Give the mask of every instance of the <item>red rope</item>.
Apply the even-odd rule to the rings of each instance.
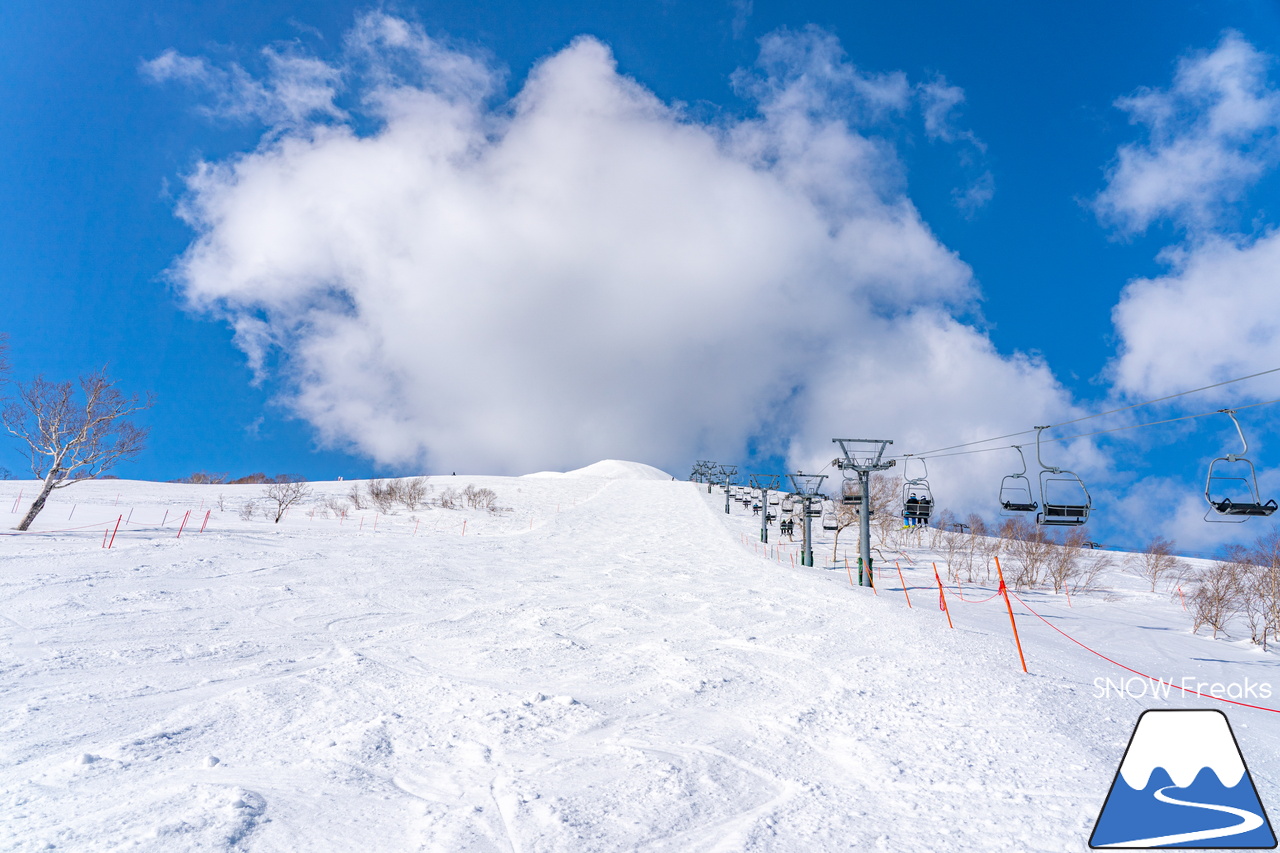
[[[964,598],[962,590],[957,584],[958,596],[961,601],[965,603],[984,603],[992,600],[1000,595],[1000,591],[999,589],[990,596],[984,599],[978,600],[973,600]]]
[[[1033,609],[1015,593],[1009,592],[1016,599],[1031,613],[1055,631],[1082,648],[1116,666],[1120,668],[1152,681],[1156,681],[1187,693],[1239,706],[1276,713],[1280,713],[1280,710],[1241,702],[1208,694],[1204,694],[1197,690],[1192,690],[1162,679],[1156,678],[1125,665],[1087,646],[1069,635],[1050,622]]]
[[[8,536],[27,535],[38,535],[77,531],[95,528],[100,526],[109,527],[113,522],[108,521],[77,527],[53,530],[34,530],[20,531],[0,532],[0,535]]]

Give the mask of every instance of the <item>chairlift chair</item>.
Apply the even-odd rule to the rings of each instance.
[[[789,494],[784,498],[782,499],[781,506],[781,513],[787,514],[792,512],[794,504],[794,498]]]
[[[1039,504],[1035,501],[1031,480],[1026,476],[1027,472],[1025,457],[1020,446],[1014,445],[1014,449],[1018,451],[1022,464],[1022,469],[1020,473],[1007,475],[1002,479],[1000,487],[999,498],[1002,509],[1001,516],[1012,516],[1017,513],[1035,512],[1039,508]]]
[[[1205,496],[1210,507],[1205,516],[1205,521],[1218,522],[1241,523],[1252,517],[1270,517],[1278,508],[1275,498],[1262,503],[1258,487],[1256,470],[1251,460],[1245,457],[1248,450],[1248,445],[1234,411],[1230,409],[1218,410],[1229,416],[1233,422],[1241,439],[1243,448],[1239,454],[1229,454],[1216,458],[1210,462],[1206,480]]]
[[[903,518],[905,522],[924,525],[928,524],[934,503],[927,477],[927,465],[924,459],[917,459],[923,467],[923,473],[918,477],[914,478],[906,477],[903,487]],[[904,461],[904,476],[911,460],[908,456]]]
[[[832,504],[828,506],[824,505],[824,509],[822,517],[822,527],[824,531],[834,531],[838,529],[838,522],[835,504]]]
[[[842,485],[841,500],[844,505],[861,505],[861,483],[858,477],[846,477],[843,481]]]
[[[1091,498],[1082,480],[1073,472],[1064,469],[1043,465],[1040,448],[1040,433],[1049,426],[1037,427],[1037,460],[1042,469],[1039,476],[1041,505],[1041,510],[1036,517],[1037,524],[1043,526],[1081,526],[1087,521],[1091,508]]]
[[[808,504],[807,513],[808,517],[817,518],[823,516],[823,509],[824,501],[816,498]]]

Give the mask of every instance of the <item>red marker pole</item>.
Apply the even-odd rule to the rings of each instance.
[[[114,540],[122,519],[122,516],[118,516],[115,528],[112,532],[109,543],[106,548],[110,549],[113,547]]]
[[[104,533],[102,545],[101,547],[105,549],[107,542],[108,531],[104,527]]]
[[[206,515],[202,524],[201,528],[199,532],[202,533],[205,531],[207,524],[211,514],[211,509],[206,511]]]
[[[999,590],[1005,600],[1023,672],[1027,673],[1028,671],[1020,641],[1005,582],[1003,576],[998,557],[995,560],[999,578]]]
[[[896,561],[895,566],[899,574],[903,589],[909,609],[913,609],[910,601],[909,594],[907,590],[907,586],[903,577],[900,566]]]
[[[940,601],[939,605],[941,610],[946,614],[948,622],[950,628],[954,628],[945,599],[945,595],[935,562],[933,568],[940,595]]]
[[[182,521],[176,538],[180,539],[182,533],[186,523],[190,515],[190,510],[186,511],[186,512]]]

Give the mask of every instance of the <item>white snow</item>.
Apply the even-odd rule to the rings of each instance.
[[[721,496],[620,462],[582,468],[632,472],[633,476],[431,477],[435,493],[472,484],[497,491],[500,511],[428,509],[322,517],[311,502],[277,524],[239,518],[238,509],[265,488],[94,481],[58,493],[36,525],[47,534],[0,537],[0,850],[119,850],[920,851],[1083,850],[1137,718],[1146,707],[1222,708],[1229,715],[1264,803],[1280,803],[1269,768],[1280,766],[1280,715],[1194,698],[1103,694],[1094,680],[1135,678],[1057,635],[1014,603],[1031,674],[1021,673],[1002,601],[966,604],[948,587],[954,631],[939,610],[930,553],[887,554],[878,595],[850,586],[845,566],[820,539],[816,569],[793,566],[794,544],[761,552],[755,519],[737,503],[726,517]],[[1280,708],[1276,658],[1246,643],[1194,636],[1179,603],[1118,571],[1106,579],[1113,592],[1065,599],[1046,592],[1020,593],[1027,603],[1078,640],[1144,672],[1174,681],[1270,684],[1275,695],[1241,701]],[[0,519],[23,489],[23,509],[34,483],[0,482]],[[346,494],[349,482],[314,484],[320,498]],[[893,562],[913,589],[909,610]],[[965,585],[964,596],[975,601],[994,592]],[[122,523],[110,551],[101,546],[118,520]]]
[[[673,479],[671,475],[657,468],[646,464],[619,460],[604,460],[566,473],[544,471],[524,476],[532,478],[544,478],[551,477],[624,479],[645,480],[660,480],[669,481]]]
[[[1216,711],[1182,711],[1175,713],[1150,713],[1143,716],[1137,728],[1120,769],[1121,774],[1130,788],[1144,790],[1155,767],[1164,767],[1175,786],[1188,787],[1203,768],[1211,768],[1224,786],[1234,787],[1245,774],[1245,768],[1230,731],[1226,717]]]

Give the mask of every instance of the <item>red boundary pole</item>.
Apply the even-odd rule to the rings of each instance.
[[[940,596],[940,608],[946,614],[948,622],[950,628],[954,629],[954,625],[950,616],[949,609],[946,603],[944,590],[937,570],[936,563],[933,563],[933,568],[935,575],[935,579],[938,585]]]
[[[108,550],[113,547],[114,539],[120,525],[123,516],[118,516],[115,528],[112,532],[109,544],[107,546]]]
[[[999,591],[1003,596],[1006,604],[1019,657],[1023,672],[1027,674],[1028,670],[1011,606],[1007,589],[998,557],[994,557],[998,573],[1000,586]]]
[[[913,609],[911,604],[904,577],[903,577],[900,566],[896,561],[895,566],[899,574],[903,589],[909,609]]]

